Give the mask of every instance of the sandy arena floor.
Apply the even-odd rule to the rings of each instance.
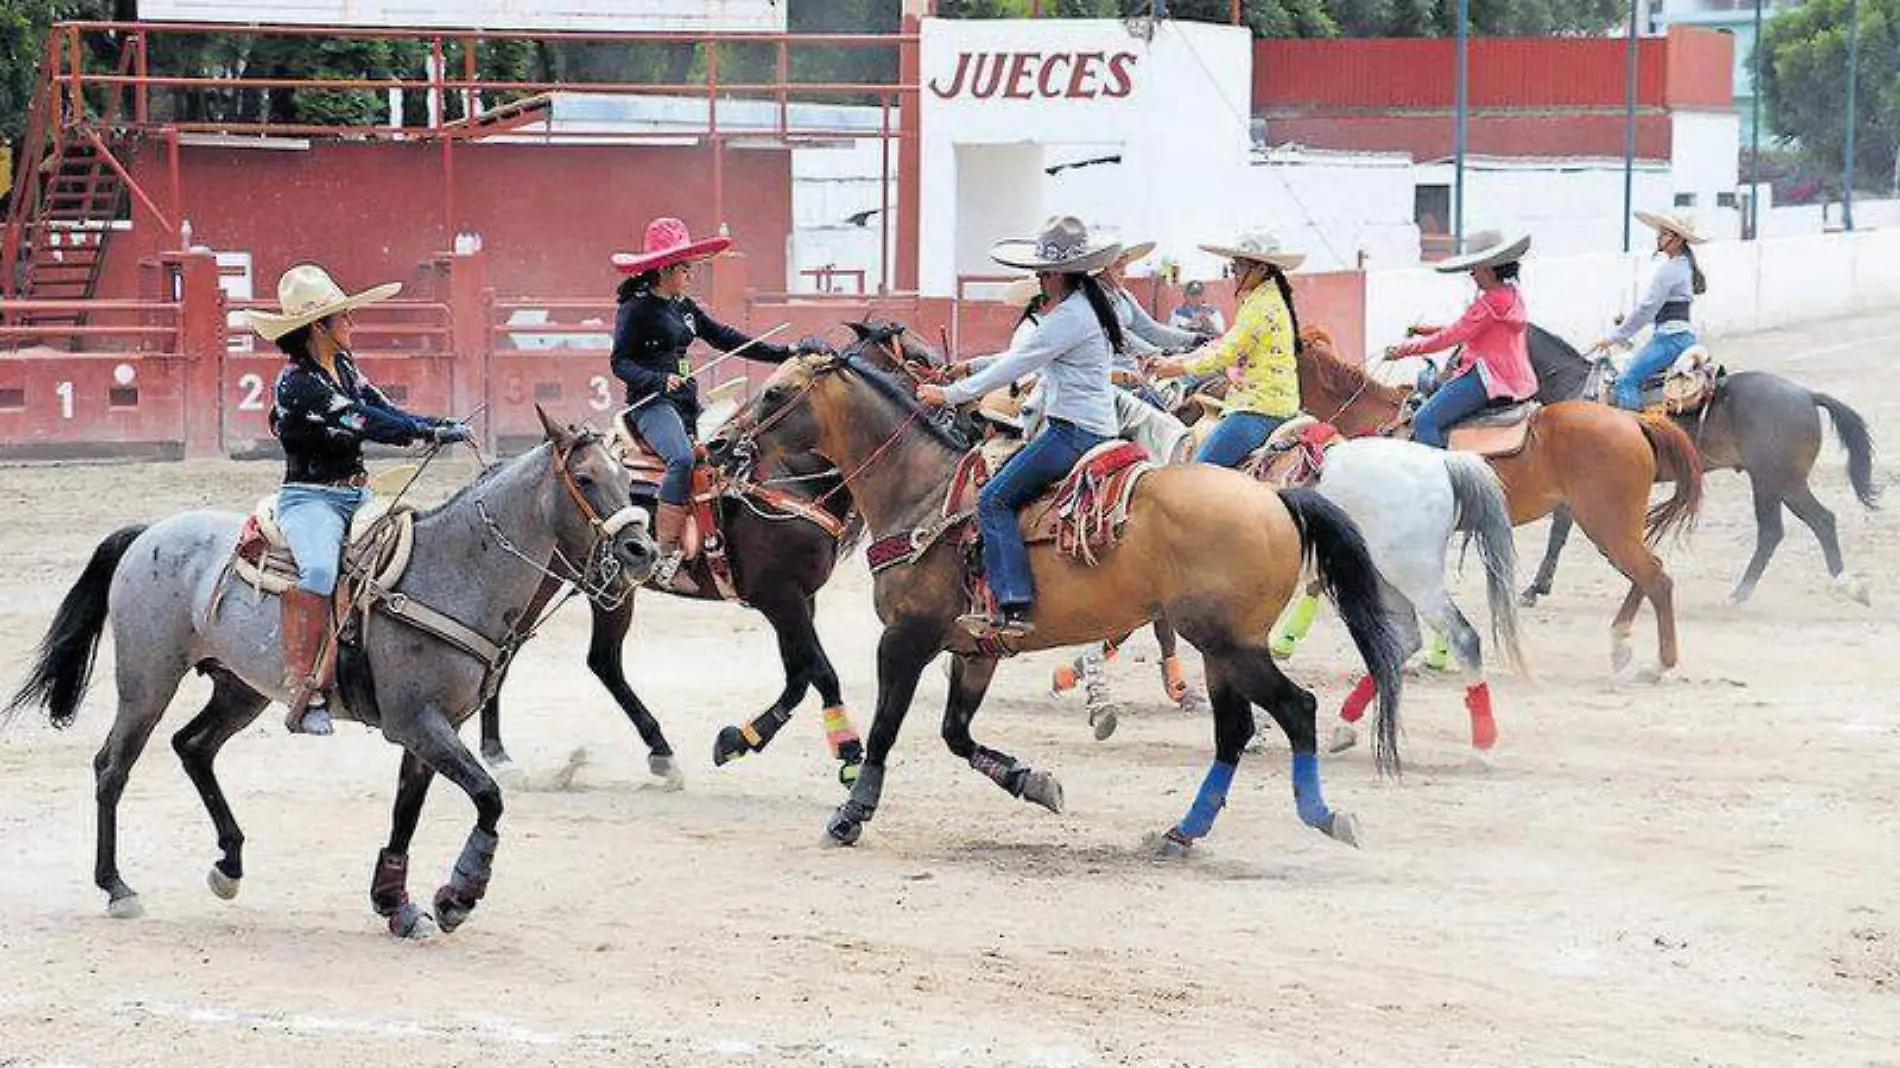
[[[111,720],[110,646],[79,724],[63,733],[25,715],[0,730],[0,1065],[571,1065],[1900,1064],[1900,655],[1900,526],[1853,504],[1832,444],[1816,480],[1854,566],[1874,580],[1872,610],[1829,597],[1816,543],[1795,525],[1752,605],[1725,603],[1754,536],[1745,482],[1718,473],[1694,544],[1672,551],[1686,663],[1668,683],[1619,689],[1607,680],[1607,626],[1623,587],[1600,557],[1573,547],[1554,595],[1525,619],[1537,681],[1498,680],[1502,749],[1489,774],[1465,769],[1465,718],[1454,681],[1421,678],[1407,691],[1408,776],[1380,782],[1363,751],[1326,762],[1329,801],[1360,814],[1370,843],[1357,853],[1303,829],[1293,814],[1282,738],[1247,761],[1215,834],[1191,862],[1152,860],[1141,842],[1180,816],[1210,757],[1209,724],[1162,706],[1145,636],[1113,670],[1131,710],[1110,742],[1093,742],[1077,701],[1047,698],[1048,655],[1006,665],[977,724],[979,738],[1060,773],[1069,805],[1060,818],[1013,801],[947,754],[935,735],[944,678],[931,670],[895,758],[883,808],[856,850],[820,848],[821,824],[840,797],[812,703],[766,755],[716,770],[708,758],[716,727],[763,707],[781,683],[769,629],[748,610],[649,598],[628,653],[632,677],[688,762],[686,792],[654,790],[636,737],[583,666],[586,614],[570,608],[527,650],[508,691],[511,748],[543,780],[578,746],[590,760],[570,790],[511,790],[494,884],[469,926],[423,947],[394,942],[367,906],[367,877],[386,830],[397,752],[355,726],[328,740],[286,738],[273,711],[228,747],[220,768],[250,842],[242,897],[224,904],[205,889],[212,829],[164,739],[204,698],[194,677],[137,771],[122,808],[122,864],[150,915],[114,922],[92,884],[91,756]],[[115,526],[198,506],[244,507],[276,480],[270,464],[23,466],[0,470],[0,673],[8,689],[86,555]],[[1900,313],[1723,343],[1730,367],[1777,369],[1856,404],[1894,455]],[[821,627],[867,727],[876,629],[860,559],[823,595]],[[414,854],[412,889],[424,898],[447,872],[472,813],[459,792],[437,785]],[[1290,671],[1336,710],[1352,663],[1337,620],[1326,614]],[[1459,585],[1471,615],[1483,613],[1474,569]],[[1520,532],[1527,574],[1546,530]],[[432,473],[429,493],[446,494],[461,472]],[[1637,649],[1654,656],[1647,608]]]

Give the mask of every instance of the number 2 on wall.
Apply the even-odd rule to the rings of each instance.
[[[611,406],[612,402],[609,379],[604,376],[596,375],[589,379],[591,392],[588,405],[596,411],[607,411]]]
[[[238,385],[243,394],[238,406],[240,411],[259,411],[265,408],[263,401],[264,381],[260,375],[253,373],[246,373],[239,378]]]

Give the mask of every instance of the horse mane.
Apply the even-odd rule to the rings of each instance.
[[[939,415],[916,399],[910,383],[869,363],[862,354],[864,348],[877,342],[865,338],[848,347],[840,355],[841,367],[862,378],[881,396],[906,414],[915,416],[913,422],[937,443],[952,451],[967,452],[971,447],[969,442],[939,422]]]
[[[1324,355],[1309,349],[1298,357],[1299,365],[1309,370],[1319,379],[1320,386],[1330,394],[1343,398],[1365,395],[1377,400],[1397,404],[1404,400],[1404,393],[1373,378],[1368,370],[1333,356]],[[1303,403],[1310,404],[1310,399],[1303,398]]]
[[[1530,346],[1531,353],[1537,353],[1536,343],[1541,341],[1547,350],[1548,355],[1571,360],[1588,367],[1591,361],[1561,336],[1539,325],[1533,323],[1528,325]]]
[[[540,449],[538,445],[519,456],[485,467],[470,481],[454,492],[448,499],[437,505],[416,511],[416,519],[420,521],[427,520],[452,510],[460,504],[465,497],[492,481],[504,471],[509,470]]]

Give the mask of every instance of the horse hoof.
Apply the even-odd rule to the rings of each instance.
[[[1466,770],[1477,773],[1488,773],[1494,770],[1495,765],[1493,755],[1489,750],[1480,750],[1474,749],[1467,757],[1465,764]]]
[[[434,898],[435,912],[435,920],[443,933],[452,933],[470,918],[474,909],[474,902],[463,902],[452,888],[446,885],[438,890]]]
[[[649,770],[652,775],[662,780],[667,790],[676,791],[683,789],[685,784],[685,777],[677,759],[671,754],[662,755],[650,754],[648,760]]]
[[[843,846],[855,846],[863,833],[863,822],[851,818],[840,812],[833,815],[829,820],[826,827],[827,841]]]
[[[1114,734],[1118,726],[1118,714],[1110,708],[1090,717],[1095,739],[1099,741],[1107,740]]]
[[[1199,691],[1190,690],[1176,703],[1182,713],[1193,715],[1204,714],[1210,710],[1211,706]]]
[[[142,918],[145,913],[141,900],[136,893],[129,893],[125,895],[111,900],[108,905],[108,914],[111,918],[125,920]]]
[[[1834,578],[1830,585],[1832,592],[1838,596],[1866,607],[1871,607],[1871,597],[1869,585],[1866,579],[1848,572],[1844,572]]]
[[[214,865],[210,869],[207,876],[207,883],[214,895],[223,900],[229,901],[234,899],[238,896],[240,887],[240,880],[227,875],[220,869]]]
[[[1342,723],[1335,726],[1328,750],[1329,754],[1342,753],[1355,747],[1358,742],[1358,737],[1355,729],[1349,725]]]
[[[1328,837],[1355,848],[1362,848],[1363,841],[1359,824],[1355,816],[1345,812],[1335,811],[1330,814],[1323,831]]]
[[[1171,829],[1151,838],[1150,847],[1156,857],[1166,859],[1183,859],[1193,855],[1193,841],[1179,836],[1175,830]]]
[[[1619,674],[1625,672],[1630,666],[1633,660],[1633,651],[1627,642],[1618,641],[1613,645],[1611,659],[1612,671]]]
[[[1752,596],[1752,588],[1748,588],[1738,587],[1729,595],[1728,602],[1731,606],[1738,606],[1747,602]]]
[[[1039,804],[1053,813],[1060,814],[1063,810],[1064,800],[1062,787],[1059,781],[1052,773],[1033,769],[1025,777],[1021,796],[1023,800]]]
[[[426,941],[442,933],[434,918],[412,902],[405,901],[401,907],[388,917],[388,928],[391,934],[401,939],[413,941]]]
[[[485,765],[493,772],[498,772],[514,766],[514,762],[509,754],[504,750],[497,749],[493,750],[483,750],[482,759]]]
[[[738,727],[729,725],[721,729],[715,740],[713,759],[715,766],[721,766],[745,756],[753,752]]]
[[[1518,596],[1518,606],[1524,608],[1534,608],[1540,599],[1540,594],[1534,589],[1527,589]]]

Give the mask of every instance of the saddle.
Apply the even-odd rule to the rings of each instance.
[[[697,446],[687,523],[681,537],[682,564],[707,598],[744,603],[737,590],[720,517],[722,499],[742,499],[775,513],[803,519],[825,530],[835,541],[844,538],[847,525],[833,514],[801,498],[771,487],[739,482],[708,462],[703,448]],[[613,420],[608,449],[631,475],[633,501],[653,512],[657,509],[659,488],[667,470],[665,460],[644,440],[633,420],[632,409],[625,409]]]
[[[342,556],[342,572],[362,571],[386,588],[399,580],[408,565],[413,543],[413,511],[407,504],[393,509],[388,500],[374,496],[354,514]],[[276,522],[277,494],[264,496],[242,525],[230,564],[231,572],[261,593],[280,594],[295,584],[301,573],[284,533]],[[339,583],[338,616],[346,615],[349,606],[345,584]]]
[[[1448,450],[1470,452],[1486,457],[1507,457],[1517,455],[1525,448],[1534,419],[1543,406],[1538,401],[1530,400],[1502,407],[1486,409],[1447,428]]]
[[[1644,381],[1641,397],[1644,412],[1671,415],[1688,415],[1701,411],[1715,395],[1726,372],[1725,368],[1715,362],[1709,350],[1702,344],[1690,346],[1663,375]]]
[[[1290,419],[1275,430],[1266,443],[1247,457],[1239,469],[1258,480],[1280,488],[1291,488],[1308,485],[1317,480],[1322,472],[1326,453],[1332,446],[1346,439],[1336,428],[1309,415],[1301,414]]]

